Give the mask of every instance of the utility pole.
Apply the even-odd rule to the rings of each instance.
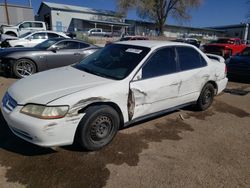
[[[29,6],[31,9],[32,5],[31,0],[29,0]]]
[[[5,2],[5,9],[7,21],[8,26],[10,23],[8,9],[7,0],[3,1]]]

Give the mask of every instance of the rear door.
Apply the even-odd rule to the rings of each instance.
[[[49,69],[50,68],[54,68],[58,67],[65,66],[79,62],[81,59],[81,55],[79,52],[79,42],[75,41],[61,41],[55,45],[58,49],[54,51],[48,55],[47,60]]]
[[[176,47],[177,52],[178,56],[179,72],[180,70],[179,77],[181,80],[178,97],[182,103],[186,103],[195,101],[198,99],[200,92],[204,85],[208,80],[210,76],[210,73],[205,60],[197,50],[191,47]]]
[[[178,90],[180,82],[180,79],[176,73],[177,71],[176,56],[175,49],[170,47],[166,47],[157,51],[153,54],[135,77],[135,79],[130,83],[130,87],[129,98],[135,103],[130,103],[128,111],[129,111],[130,120],[143,116],[161,111],[172,107],[176,105],[176,101],[178,96]]]

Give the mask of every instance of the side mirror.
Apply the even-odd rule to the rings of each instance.
[[[56,46],[53,46],[49,48],[49,50],[55,53],[59,50],[60,50],[60,48]]]

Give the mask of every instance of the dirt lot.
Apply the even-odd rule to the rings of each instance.
[[[230,82],[225,93],[217,97],[211,108],[204,112],[195,112],[190,109],[181,110],[170,114],[120,131],[111,145],[98,152],[82,152],[79,146],[62,147],[55,150],[37,147],[19,139],[11,134],[0,114],[0,187],[106,187],[203,187],[250,187],[250,92],[250,84]],[[0,77],[0,99],[9,85],[16,80]]]

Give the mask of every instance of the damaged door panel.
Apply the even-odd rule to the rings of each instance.
[[[163,76],[144,80],[136,81],[131,82],[130,84],[129,101],[129,114],[133,114],[132,119],[130,115],[130,120],[148,114],[156,112],[163,110],[167,108],[173,107],[178,100],[177,98],[178,96],[178,90],[180,82],[179,78],[178,78],[174,75],[165,75],[167,76]]]

